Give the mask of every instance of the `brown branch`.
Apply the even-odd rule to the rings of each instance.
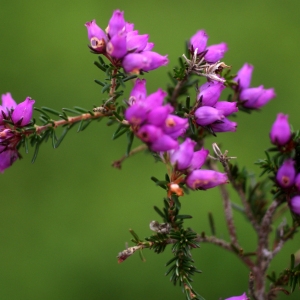
[[[118,169],[121,169],[122,164],[124,160],[137,153],[147,149],[147,145],[143,144],[130,151],[128,155],[126,155],[122,156],[119,160],[114,161],[112,164],[112,166]]]

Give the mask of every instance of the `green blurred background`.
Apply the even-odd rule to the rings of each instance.
[[[165,171],[162,164],[154,164],[151,155],[141,154],[125,162],[121,171],[111,168],[111,162],[121,157],[125,149],[125,137],[113,142],[111,138],[114,128],[107,128],[104,121],[92,124],[85,132],[77,134],[75,129],[69,133],[60,147],[53,151],[50,143],[43,145],[35,164],[30,164],[33,150],[1,175],[0,236],[0,300],[97,299],[185,299],[179,288],[174,288],[165,275],[164,263],[171,257],[169,251],[159,256],[150,251],[145,251],[146,262],[142,263],[137,254],[121,265],[117,264],[116,254],[125,248],[125,242],[130,240],[129,228],[133,228],[141,237],[151,234],[148,225],[152,219],[159,219],[152,207],[161,204],[164,193],[149,180],[150,176],[163,178]],[[260,112],[251,115],[239,114],[237,133],[222,134],[208,141],[207,148],[213,142],[222,143],[223,150],[228,149],[230,155],[238,157],[238,163],[258,173],[258,168],[253,164],[256,159],[264,157],[263,150],[269,147],[269,130],[278,112],[288,113],[290,122],[298,129],[300,124],[298,87],[299,77],[300,20],[299,15],[300,1],[169,1],[76,1],[40,1],[36,0],[20,1],[0,0],[0,34],[1,38],[0,59],[0,93],[11,92],[17,103],[29,96],[36,100],[36,106],[47,106],[57,109],[77,105],[89,108],[101,102],[100,88],[92,81],[102,75],[92,63],[97,57],[89,53],[85,22],[95,18],[100,27],[105,28],[114,8],[124,10],[126,20],[134,23],[140,33],[149,33],[151,42],[156,43],[154,51],[169,55],[170,65],[145,75],[149,93],[160,87],[165,88],[168,80],[166,72],[174,67],[184,48],[184,41],[200,29],[205,29],[210,37],[209,44],[226,41],[230,49],[223,60],[236,71],[247,61],[255,66],[252,86],[263,84],[276,89],[277,97]],[[204,273],[195,277],[195,288],[208,300],[242,294],[247,288],[248,272],[236,257],[213,246],[202,244],[201,249],[194,251],[195,263]],[[187,223],[198,232],[209,231],[206,212],[214,211],[218,237],[228,238],[217,188],[211,191],[194,193],[182,199],[183,213],[192,213],[194,218]],[[237,214],[238,234],[245,251],[254,251],[253,244],[256,240],[251,227]],[[285,250],[276,257],[271,268],[277,270],[288,266],[290,254],[298,249],[300,243],[295,240],[286,244]],[[298,291],[289,299],[300,299]],[[282,294],[279,299],[288,298]],[[233,192],[231,197],[237,201]]]

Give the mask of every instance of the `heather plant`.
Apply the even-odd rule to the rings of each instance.
[[[178,66],[174,67],[168,87],[158,87],[156,92],[148,94],[146,84],[147,73],[168,64],[168,57],[153,51],[154,45],[147,34],[141,34],[134,28],[134,24],[125,21],[123,12],[115,10],[106,29],[101,29],[94,20],[86,23],[90,50],[96,57],[95,65],[101,74],[101,80],[95,80],[103,95],[102,103],[92,109],[76,106],[58,111],[48,107],[33,107],[35,101],[28,97],[18,105],[9,93],[3,94],[0,118],[0,169],[2,173],[21,157],[20,149],[24,148],[26,154],[33,148],[32,163],[36,160],[41,145],[49,139],[53,148],[57,148],[74,126],[78,132],[85,130],[92,121],[107,120],[107,125],[116,127],[112,139],[127,137],[123,157],[113,163],[113,167],[121,169],[123,161],[140,152],[150,152],[155,160],[165,165],[167,173],[151,177],[154,187],[162,187],[162,207],[153,206],[157,218],[149,224],[140,224],[150,228],[152,234],[142,239],[136,231],[130,230],[133,245],[129,245],[117,255],[118,262],[122,263],[137,252],[143,261],[145,249],[159,253],[169,250],[170,256],[165,273],[174,285],[179,285],[187,299],[205,299],[205,290],[197,291],[193,288],[193,276],[201,272],[196,266],[192,255],[202,243],[210,243],[234,254],[249,271],[248,289],[243,295],[226,298],[233,300],[267,300],[276,299],[279,293],[292,294],[300,284],[300,263],[295,254],[291,254],[289,267],[276,272],[269,266],[275,256],[296,233],[300,223],[300,132],[292,129],[285,114],[279,113],[270,130],[270,148],[264,152],[266,158],[256,161],[262,170],[261,177],[255,178],[244,168],[238,167],[236,158],[230,156],[218,146],[218,135],[224,132],[235,132],[237,128],[237,116],[239,112],[256,113],[276,96],[273,88],[251,87],[251,78],[254,67],[246,62],[238,71],[222,60],[228,48],[225,42],[208,46],[208,34],[203,30],[197,31],[186,44],[186,53],[181,56]],[[188,220],[193,216],[181,214],[182,198],[191,192],[200,194],[210,188],[219,188],[230,240],[220,239],[215,233],[213,214],[209,214],[211,233],[198,232],[188,226]],[[239,241],[233,217],[233,210],[243,215],[257,236],[257,242],[250,251],[243,248]],[[235,190],[242,203],[241,207],[231,201],[228,190],[229,185]],[[216,142],[211,147],[206,141],[213,136]],[[228,90],[227,100],[221,98],[223,90]],[[134,138],[141,142],[136,148],[132,148]],[[126,88],[131,90],[128,98],[123,97]],[[33,118],[33,109],[39,113],[38,120]],[[286,213],[291,215],[290,224],[285,220]],[[275,227],[275,217],[282,222]],[[62,131],[58,136],[57,129],[61,127]]]

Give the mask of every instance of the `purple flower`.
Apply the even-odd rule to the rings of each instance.
[[[272,99],[276,96],[276,95],[273,88],[268,89],[264,89],[264,88],[261,84],[261,86],[254,88],[250,88],[242,90],[240,94],[240,100],[245,103],[243,103],[243,106],[247,108],[258,109],[266,104]]]
[[[157,53],[151,51],[155,44],[147,42],[149,37],[147,34],[139,35],[137,30],[134,30],[134,24],[127,23],[124,18],[124,12],[119,10],[115,10],[109,22],[106,33],[96,24],[95,20],[86,23],[85,25],[88,31],[88,37],[90,41],[90,47],[95,53],[99,53],[105,55],[113,65],[119,68],[121,64],[125,71],[126,72],[138,73],[141,71],[148,71],[153,70],[168,63],[168,58]]]
[[[35,102],[35,101],[30,98],[31,97],[27,97],[24,101],[18,104],[15,108],[12,114],[12,121],[18,126],[23,126],[27,125],[30,121],[32,117],[33,111],[33,106]]]
[[[190,161],[189,169],[192,170],[198,169],[202,167],[205,162],[207,157],[209,153],[209,151],[203,148],[201,150],[194,152],[191,162]]]
[[[251,82],[252,74],[254,67],[251,65],[247,63],[245,63],[242,68],[238,71],[237,75],[234,79],[238,84],[240,90],[246,89],[249,88]]]
[[[294,160],[290,159],[286,159],[288,160],[285,160],[281,167],[278,169],[276,177],[278,184],[283,188],[287,188],[291,187],[294,183],[295,178],[296,174],[295,167],[294,168],[295,163]]]
[[[292,211],[296,214],[300,215],[300,196],[298,195],[299,196],[294,196],[291,200],[289,204]]]
[[[197,143],[189,138],[187,138],[179,147],[179,148],[171,152],[170,156],[170,160],[173,166],[175,164],[178,170],[183,170],[188,168],[192,160],[194,152],[194,147]]]
[[[218,101],[222,91],[225,87],[222,83],[213,81],[214,82],[208,82],[204,84],[199,88],[199,92],[197,96],[197,100],[199,101],[200,100],[201,101],[203,106],[214,106],[217,102]]]
[[[109,21],[106,31],[110,38],[111,38],[117,34],[121,33],[119,32],[124,32],[126,27],[126,23],[124,17],[124,12],[123,12],[119,10],[115,10],[110,20]]]
[[[90,41],[90,42],[92,49],[99,53],[105,53],[106,51],[106,44],[108,40],[108,39],[104,31],[97,25],[95,20],[93,20],[84,24],[87,28],[88,32],[88,38]]]
[[[131,105],[139,101],[144,100],[147,96],[146,84],[146,80],[137,78],[135,82],[135,84],[130,94],[129,101],[127,102]]]
[[[183,134],[186,130],[188,126],[188,120],[185,118],[183,118],[173,115],[170,114],[166,119],[164,124],[162,128],[163,128],[164,132],[173,138],[176,139]]]
[[[281,113],[279,113],[275,121],[272,126],[270,133],[270,138],[272,143],[279,146],[284,146],[291,139],[292,135],[289,123],[288,122],[288,115],[285,115]]]
[[[152,143],[149,146],[152,151],[159,152],[163,152],[178,148],[178,142],[168,135],[167,134],[163,134],[162,136]]]
[[[208,36],[204,30],[199,30],[201,31],[197,31],[196,34],[191,37],[190,41],[189,48],[192,53],[197,49],[199,50],[197,52],[198,54],[202,52],[206,49],[206,45],[208,38]]]
[[[298,173],[295,179],[295,183],[294,183],[296,188],[297,188],[299,192],[300,190],[300,173]]]
[[[203,106],[199,108],[195,111],[196,124],[197,123],[198,125],[205,126],[214,123],[215,121],[219,121],[223,119],[224,117],[223,112],[216,109],[212,107],[208,106]]]
[[[5,169],[6,169],[12,165],[18,158],[18,151],[15,149],[10,149],[3,146],[0,146],[0,172],[3,173]]]
[[[211,129],[215,132],[236,132],[237,124],[236,122],[233,122],[229,120],[226,118],[225,117],[222,121],[214,123],[210,125]]]
[[[191,188],[192,189],[200,189],[205,190],[211,188],[212,188],[221,184],[224,184],[228,182],[228,179],[226,173],[222,173],[211,170],[194,170],[187,176],[186,181],[187,186]]]
[[[224,299],[227,300],[249,300],[249,299],[246,294],[247,293],[244,293],[240,296],[235,296],[228,298]]]
[[[208,50],[204,57],[207,62],[211,63],[215,63],[223,58],[224,55],[228,48],[226,43],[219,43],[221,44],[212,45],[207,47],[206,50]]]
[[[215,108],[222,111],[224,116],[228,116],[232,114],[233,113],[238,111],[237,102],[220,101],[222,102],[218,102],[214,105],[214,109]]]

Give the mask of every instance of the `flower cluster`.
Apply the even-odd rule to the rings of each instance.
[[[293,196],[289,202],[290,207],[293,212],[300,215],[300,173],[297,174],[295,166],[296,164],[296,160],[292,158],[287,158],[283,163],[278,169],[276,175],[276,180],[279,186],[289,192]],[[276,119],[271,128],[270,135],[271,142],[279,147],[279,149],[290,150],[288,146],[294,147],[294,145],[289,145],[292,140],[292,135],[289,123],[288,122],[288,116],[281,113],[279,113]]]
[[[117,10],[115,10],[109,22],[105,32],[97,25],[95,20],[85,23],[88,31],[88,37],[90,41],[90,47],[93,52],[96,53],[102,54],[108,58],[114,66],[122,66],[126,72],[131,72],[148,71],[156,69],[167,64],[168,62],[167,56],[163,56],[157,53],[152,51],[154,44],[147,41],[149,37],[147,34],[139,35],[137,30],[134,30],[134,24],[126,22],[124,18],[124,12]]]
[[[209,153],[209,151],[203,148],[197,151],[193,151],[197,143],[189,138],[187,138],[176,150],[172,150],[165,153],[161,153],[161,156],[164,162],[168,162],[171,164],[173,171],[170,177],[171,183],[169,188],[171,192],[173,192],[180,196],[183,194],[181,188],[179,187],[179,183],[184,183],[190,188],[194,190],[197,189],[205,190],[228,182],[227,174],[209,170],[199,170],[204,164]],[[187,176],[184,179],[183,176]]]
[[[2,172],[13,164],[13,162],[17,160],[19,156],[17,148],[18,144],[22,138],[22,136],[19,131],[16,130],[28,125],[32,117],[33,109],[33,105],[35,101],[28,97],[22,102],[18,104],[14,101],[10,93],[2,94],[2,104],[0,107],[0,172]]]
[[[194,114],[196,123],[201,126],[209,126],[215,132],[225,132],[229,131],[234,132],[236,131],[237,123],[225,118],[233,113],[238,111],[237,102],[218,101],[222,91],[225,87],[223,83],[215,81],[211,81],[202,85],[199,89],[197,97],[197,108]]]
[[[238,83],[237,89],[239,96],[239,100],[244,107],[250,109],[258,109],[265,105],[272,99],[276,96],[273,88],[268,89],[264,89],[263,85],[258,86],[260,87],[249,88],[251,81],[253,69],[253,66],[247,63],[245,63],[242,68],[238,71],[237,76],[233,79]]]
[[[191,37],[189,44],[189,49],[192,55],[196,51],[198,56],[202,56],[204,53],[204,58],[206,62],[210,63],[214,63],[222,59],[225,53],[228,49],[227,45],[226,43],[222,43],[206,47],[208,37],[207,33],[203,30],[198,30],[196,34]]]
[[[184,133],[188,125],[187,120],[174,115],[172,115],[173,107],[169,104],[163,105],[164,98],[167,94],[163,90],[159,89],[155,92],[147,96],[146,85],[146,79],[137,79],[131,92],[128,104],[130,105],[125,112],[125,117],[131,126],[133,131],[141,140],[147,144],[152,151],[166,151],[178,148],[178,143],[177,138]]]

